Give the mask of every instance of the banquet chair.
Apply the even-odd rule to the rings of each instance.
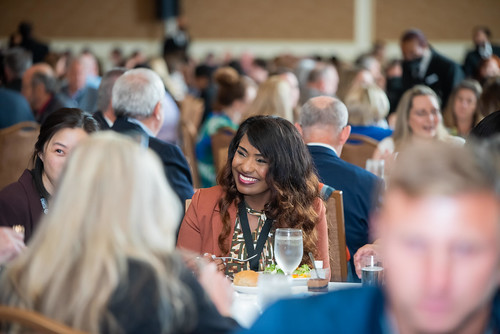
[[[227,127],[222,127],[224,128],[219,129],[216,134],[212,135],[211,139],[212,147],[212,152],[213,156],[216,176],[226,163],[227,159],[227,154],[229,146],[236,132],[232,129]]]
[[[351,163],[365,169],[366,164],[366,160],[372,158],[374,152],[378,145],[378,141],[370,137],[364,135],[356,134],[351,134],[347,142],[343,147],[341,155],[341,159],[347,162]]]
[[[331,282],[343,282],[347,280],[347,252],[345,236],[344,214],[343,205],[343,195],[341,190],[335,190],[326,201],[326,217],[328,229],[329,253],[330,260]]]
[[[0,130],[0,189],[11,183],[16,182],[23,172],[23,170],[30,167],[30,160],[39,132],[40,127],[38,123],[29,121],[25,122],[21,122],[4,129]]]
[[[44,316],[36,312],[28,310],[17,308],[4,306],[0,306],[0,329],[3,334],[4,326],[10,325],[16,326],[17,332],[24,333],[58,334],[85,334],[85,332],[73,329],[59,322]]]
[[[203,101],[190,95],[187,95],[181,103],[181,123],[182,145],[182,149],[190,168],[193,180],[193,184],[195,188],[199,188],[200,184],[195,151],[196,140],[198,135],[198,131],[204,111],[204,106]]]

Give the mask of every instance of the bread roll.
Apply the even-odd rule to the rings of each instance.
[[[256,272],[252,270],[246,270],[244,271],[238,272],[234,277],[233,284],[236,285],[241,286],[256,287],[258,282],[259,274]]]

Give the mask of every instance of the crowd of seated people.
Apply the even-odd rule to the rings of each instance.
[[[213,56],[196,62],[187,51],[148,58],[138,50],[126,58],[118,47],[109,54],[112,67],[105,71],[91,49],[58,54],[16,39],[0,58],[0,130],[27,120],[40,123],[40,132],[26,169],[19,171],[19,180],[0,191],[0,304],[32,309],[75,328],[90,332],[156,333],[183,330],[194,333],[238,331],[239,326],[231,317],[231,288],[227,278],[243,270],[261,271],[274,262],[273,232],[279,227],[297,228],[303,230],[303,263],[311,265],[309,251],[329,269],[330,258],[326,212],[322,190],[326,185],[343,192],[349,282],[359,282],[360,256],[379,253],[400,270],[405,269],[396,254],[402,242],[387,226],[404,229],[400,222],[405,217],[420,217],[430,224],[439,220],[436,216],[417,215],[419,205],[436,195],[454,198],[466,191],[482,193],[493,214],[482,220],[486,227],[499,207],[490,201],[499,175],[499,166],[477,166],[486,157],[470,152],[475,139],[500,131],[497,120],[500,107],[500,74],[497,51],[487,27],[474,29],[474,49],[466,54],[463,66],[442,55],[417,28],[401,32],[401,59],[386,60],[381,42],[351,63],[337,58],[301,57],[286,54],[265,60],[246,52],[239,58]],[[351,133],[370,136],[379,143],[370,158],[384,160],[387,182],[340,157]],[[416,329],[425,331],[433,318],[424,311],[400,313],[391,306],[376,314],[386,331]],[[415,305],[418,296],[405,296],[399,280],[410,280],[409,275],[389,276],[382,294],[366,296],[367,305],[383,305],[383,300],[404,309]],[[497,284],[484,278],[483,285],[489,284],[479,311],[493,310],[491,324],[486,316],[470,324],[462,311],[466,329],[499,330]],[[204,102],[193,148],[186,147],[181,127],[184,100],[192,97]],[[230,139],[222,169],[217,172],[212,139],[222,130],[227,130]],[[279,317],[295,306],[294,301],[274,306],[256,325],[255,332],[270,331],[268,317]],[[472,212],[480,195],[462,200],[471,207],[451,207],[449,217]],[[422,235],[415,246],[408,236],[405,251],[417,251],[432,243]],[[439,185],[445,181],[458,182],[467,175],[478,184],[477,188],[465,181],[455,189]],[[320,304],[340,305],[351,296],[319,300]],[[486,144],[479,151],[488,151],[496,164],[498,146]],[[437,328],[443,332],[457,329],[455,318]],[[250,262],[226,261],[219,257],[246,258],[256,255]],[[22,26],[18,36],[30,40],[29,26]],[[131,317],[128,305],[133,301],[141,311]],[[457,170],[452,166],[461,156],[465,164]],[[422,296],[433,307],[436,296]],[[489,268],[491,277],[500,277],[498,269]],[[191,174],[194,168],[200,177],[198,185]],[[425,146],[428,153],[413,150],[417,146]],[[373,225],[387,218],[380,230]],[[185,159],[191,149],[196,160]],[[436,159],[428,165],[418,159]],[[468,305],[476,300],[456,300]],[[450,242],[444,232],[442,242]],[[396,211],[394,205],[407,208]]]

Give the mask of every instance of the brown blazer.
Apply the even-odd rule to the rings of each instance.
[[[218,201],[223,195],[223,189],[219,186],[215,186],[210,188],[203,188],[198,190],[194,195],[191,203],[185,215],[181,225],[177,242],[177,247],[183,249],[189,250],[199,254],[209,253],[218,256],[226,256],[229,254],[223,254],[218,245],[218,238],[222,230],[222,221]],[[326,210],[322,200],[318,197],[316,205],[319,218],[319,222],[316,227],[318,238],[317,244],[318,252],[317,260],[322,260],[325,268],[329,266],[328,238],[326,216]],[[236,221],[237,209],[233,203],[229,208],[230,221]],[[232,224],[230,236],[234,234],[234,224]],[[232,238],[228,238],[229,244]]]

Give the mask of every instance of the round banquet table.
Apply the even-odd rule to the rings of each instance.
[[[234,297],[232,308],[232,316],[242,327],[249,328],[257,318],[263,311],[266,307],[262,307],[263,302],[259,293],[259,288],[242,289],[238,287],[235,288]],[[291,287],[291,294],[286,297],[293,298],[306,298],[310,296],[319,294],[314,292],[309,292],[305,283],[300,285],[295,285]],[[329,282],[328,287],[329,292],[342,289],[362,287],[360,283]],[[235,291],[237,290],[244,290],[244,292]]]

